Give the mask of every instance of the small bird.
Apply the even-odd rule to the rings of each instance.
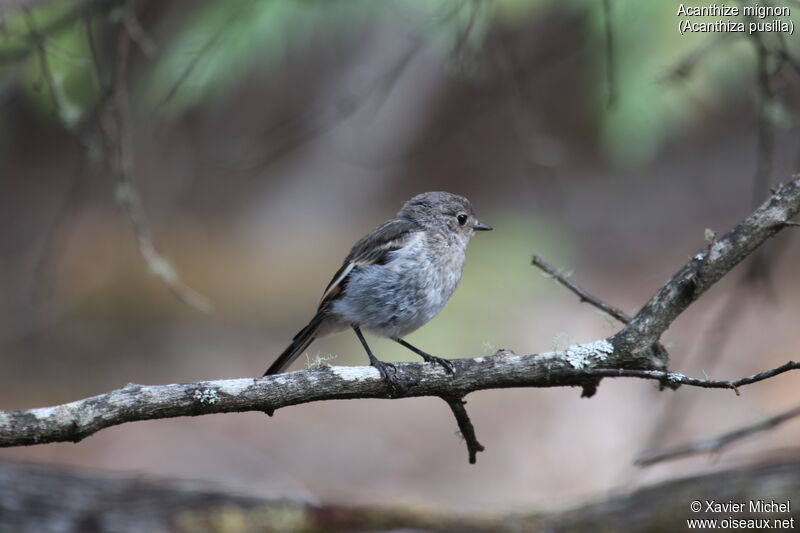
[[[416,353],[427,362],[440,365],[452,375],[454,368],[450,361],[430,355],[406,342],[402,338],[430,321],[444,306],[454,291],[462,275],[467,244],[476,231],[487,231],[493,228],[476,219],[470,202],[464,197],[445,192],[427,192],[415,196],[405,203],[396,216],[379,226],[356,243],[325,290],[315,316],[294,338],[290,345],[266,371],[265,376],[282,372],[316,339],[352,328],[366,351],[371,363],[394,390],[402,388],[396,376],[396,366],[382,362],[375,357],[362,334],[362,328],[382,337],[387,337]]]

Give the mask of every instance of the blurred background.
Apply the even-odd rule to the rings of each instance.
[[[303,1],[15,0],[0,6],[0,409],[28,408],[64,403],[124,386],[259,376],[311,316],[322,290],[354,242],[420,191],[446,190],[470,197],[478,216],[496,229],[473,239],[460,287],[441,314],[407,340],[445,358],[488,355],[500,348],[531,354],[610,335],[619,327],[529,265],[536,252],[599,297],[633,314],[694,252],[706,246],[706,229],[724,233],[767,197],[769,188],[799,170],[800,45],[789,33],[679,33],[678,2],[509,0]],[[632,465],[639,454],[728,431],[795,406],[800,376],[785,374],[734,393],[702,389],[659,392],[653,382],[605,380],[592,400],[581,399],[579,389],[486,391],[468,396],[468,408],[485,451],[470,466],[448,407],[439,399],[329,402],[282,409],[272,418],[252,412],[144,422],[106,429],[82,442],[0,450],[0,459],[69,465],[116,473],[204,480],[229,490],[314,502],[393,504],[489,511],[553,508],[670,478],[797,454],[800,423],[791,423],[737,444],[720,455],[697,457],[642,469]],[[665,337],[673,370],[696,376],[735,379],[800,358],[798,238],[787,230],[728,276],[677,320]],[[292,368],[301,369],[320,357],[337,366],[367,363],[355,336],[347,333],[316,342]],[[389,341],[369,339],[382,360],[416,360],[414,355]]]

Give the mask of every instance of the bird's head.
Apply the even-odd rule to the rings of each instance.
[[[425,192],[415,196],[405,203],[397,215],[416,222],[427,229],[442,230],[448,230],[453,233],[469,238],[477,231],[490,231],[492,227],[478,220],[474,214],[470,201],[462,196],[446,192]]]

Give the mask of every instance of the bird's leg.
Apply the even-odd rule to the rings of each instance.
[[[405,389],[397,377],[397,371],[395,365],[391,363],[383,363],[374,356],[358,326],[352,325],[352,327],[365,350],[370,360],[370,365],[376,368],[384,379],[388,382],[393,391],[401,391]]]
[[[451,361],[431,355],[419,349],[400,338],[393,338],[392,340],[409,349],[419,355],[427,362],[434,364],[438,364],[444,368],[449,373],[455,375],[455,369]]]

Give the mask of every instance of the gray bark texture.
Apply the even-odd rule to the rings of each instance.
[[[611,531],[671,532],[686,530],[686,519],[788,519],[799,516],[797,511],[763,513],[751,512],[748,501],[800,502],[800,462],[792,461],[752,466],[666,482],[561,511],[505,514],[487,513],[461,514],[403,507],[354,507],[271,500],[225,492],[199,482],[115,477],[36,465],[0,462],[0,533],[178,533],[359,532],[406,531],[447,533]],[[689,506],[694,500],[706,501],[746,503],[743,512],[691,512]]]

